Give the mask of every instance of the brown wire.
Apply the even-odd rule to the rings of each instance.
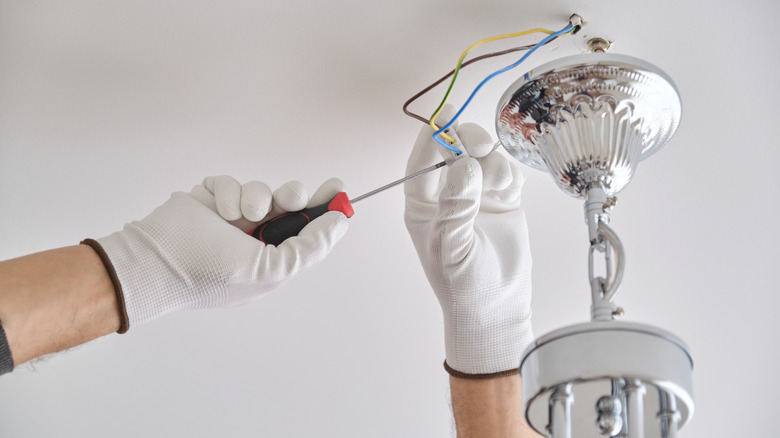
[[[423,117],[408,110],[408,106],[429,91],[450,77],[455,73],[455,69],[454,69],[441,78],[407,100],[403,106],[403,112],[407,115],[426,124],[426,125],[430,123],[429,119]],[[475,62],[489,58],[520,51],[529,50],[533,48],[536,44],[529,44],[531,45],[520,46],[501,51],[485,54],[469,60],[463,63],[460,68],[461,70],[467,66]],[[555,39],[548,41],[548,43],[554,40]]]

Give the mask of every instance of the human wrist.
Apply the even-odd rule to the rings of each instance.
[[[0,314],[15,366],[39,356],[63,350],[113,332],[119,327],[116,298],[111,282],[101,261],[93,250],[83,244],[32,254],[0,263]]]
[[[458,438],[478,438],[493,437],[516,438],[537,436],[524,421],[522,397],[522,383],[521,378],[517,370],[513,370],[509,375],[487,379],[477,380],[466,378],[450,377],[450,383],[452,403],[452,410]]]

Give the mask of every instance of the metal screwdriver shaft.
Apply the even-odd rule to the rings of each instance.
[[[402,178],[385,185],[369,192],[349,200],[349,202],[353,204],[359,201],[374,195],[385,190],[393,187],[400,184],[432,171],[440,168],[446,166],[446,160],[441,162]]]
[[[295,212],[286,213],[262,223],[249,234],[268,245],[278,245],[288,238],[298,235],[306,225],[318,217],[330,211],[339,211],[349,218],[354,214],[351,204],[432,171],[445,166],[446,160],[433,165],[350,200],[345,192],[338,193],[329,201],[323,204],[311,207]]]

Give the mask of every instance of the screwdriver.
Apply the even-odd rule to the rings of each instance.
[[[269,245],[278,245],[288,238],[297,235],[308,223],[329,211],[339,211],[349,218],[355,213],[351,205],[390,188],[447,165],[449,160],[445,160],[359,196],[348,200],[346,192],[339,192],[329,202],[295,212],[284,213],[261,224],[250,233],[253,237]]]

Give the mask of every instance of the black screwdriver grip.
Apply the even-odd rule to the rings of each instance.
[[[290,237],[297,236],[305,226],[318,217],[329,211],[339,211],[349,218],[354,214],[353,209],[345,192],[340,192],[327,203],[294,212],[285,213],[269,220],[261,224],[250,233],[255,238],[269,245],[279,245],[285,240]]]

